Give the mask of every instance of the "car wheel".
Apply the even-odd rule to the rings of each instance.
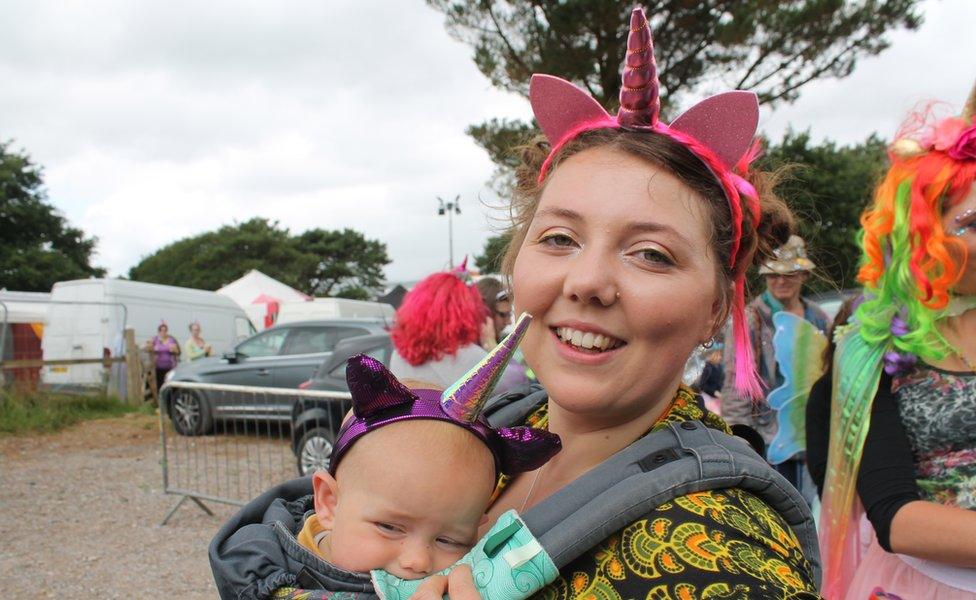
[[[316,427],[307,431],[303,434],[297,447],[297,463],[299,475],[310,475],[319,469],[328,470],[333,451],[334,436],[328,429]]]
[[[197,391],[186,389],[175,389],[170,392],[171,417],[175,431],[180,435],[189,436],[201,435],[209,432],[211,425],[211,417],[209,408],[206,402]]]

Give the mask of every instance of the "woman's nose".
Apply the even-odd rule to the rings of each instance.
[[[417,540],[410,540],[403,542],[398,561],[403,570],[421,575],[426,575],[431,572],[432,562],[432,555],[430,545],[423,541]]]
[[[614,303],[619,296],[619,291],[613,273],[613,258],[594,249],[582,249],[568,265],[563,287],[564,295],[572,300],[584,303],[597,303],[603,306],[609,306]]]

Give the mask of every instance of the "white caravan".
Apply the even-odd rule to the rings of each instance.
[[[313,300],[281,303],[275,324],[279,324],[298,321],[326,319],[383,319],[391,326],[394,320],[395,310],[391,305],[385,303],[329,297],[331,298],[317,298]]]
[[[242,309],[231,299],[210,291],[115,279],[88,279],[55,283],[53,288],[42,343],[44,360],[82,358],[86,359],[124,355],[124,328],[134,328],[137,345],[141,346],[155,335],[161,321],[166,321],[170,333],[182,346],[189,335],[188,326],[196,320],[201,324],[202,336],[218,356],[230,350],[241,340],[252,334],[254,330]],[[42,373],[42,383],[56,387],[84,387],[105,385],[107,373],[100,364],[45,367]],[[113,369],[113,374],[118,377],[121,369]]]

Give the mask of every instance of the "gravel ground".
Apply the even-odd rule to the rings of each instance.
[[[40,597],[120,598],[146,595],[173,598],[216,598],[216,593],[207,559],[207,546],[217,527],[237,510],[234,506],[206,502],[215,515],[210,517],[191,502],[184,503],[165,527],[158,524],[179,498],[163,492],[158,418],[145,415],[130,416],[86,422],[58,433],[0,438],[0,588],[6,597]],[[280,441],[263,441],[251,436],[222,436],[191,439],[170,436],[170,465],[181,484],[213,487],[220,496],[247,498],[271,483],[295,476],[295,465],[288,446]]]

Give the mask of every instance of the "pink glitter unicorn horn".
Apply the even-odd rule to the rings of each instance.
[[[659,83],[651,33],[643,10],[639,9],[632,10],[621,89],[619,94],[620,106],[617,117],[620,126],[631,128],[652,128],[657,126],[660,108]]]
[[[470,423],[477,420],[508,364],[515,350],[528,328],[532,318],[528,313],[522,313],[517,320],[511,333],[502,340],[493,350],[458,381],[441,394],[441,407],[446,414],[459,421]]]

